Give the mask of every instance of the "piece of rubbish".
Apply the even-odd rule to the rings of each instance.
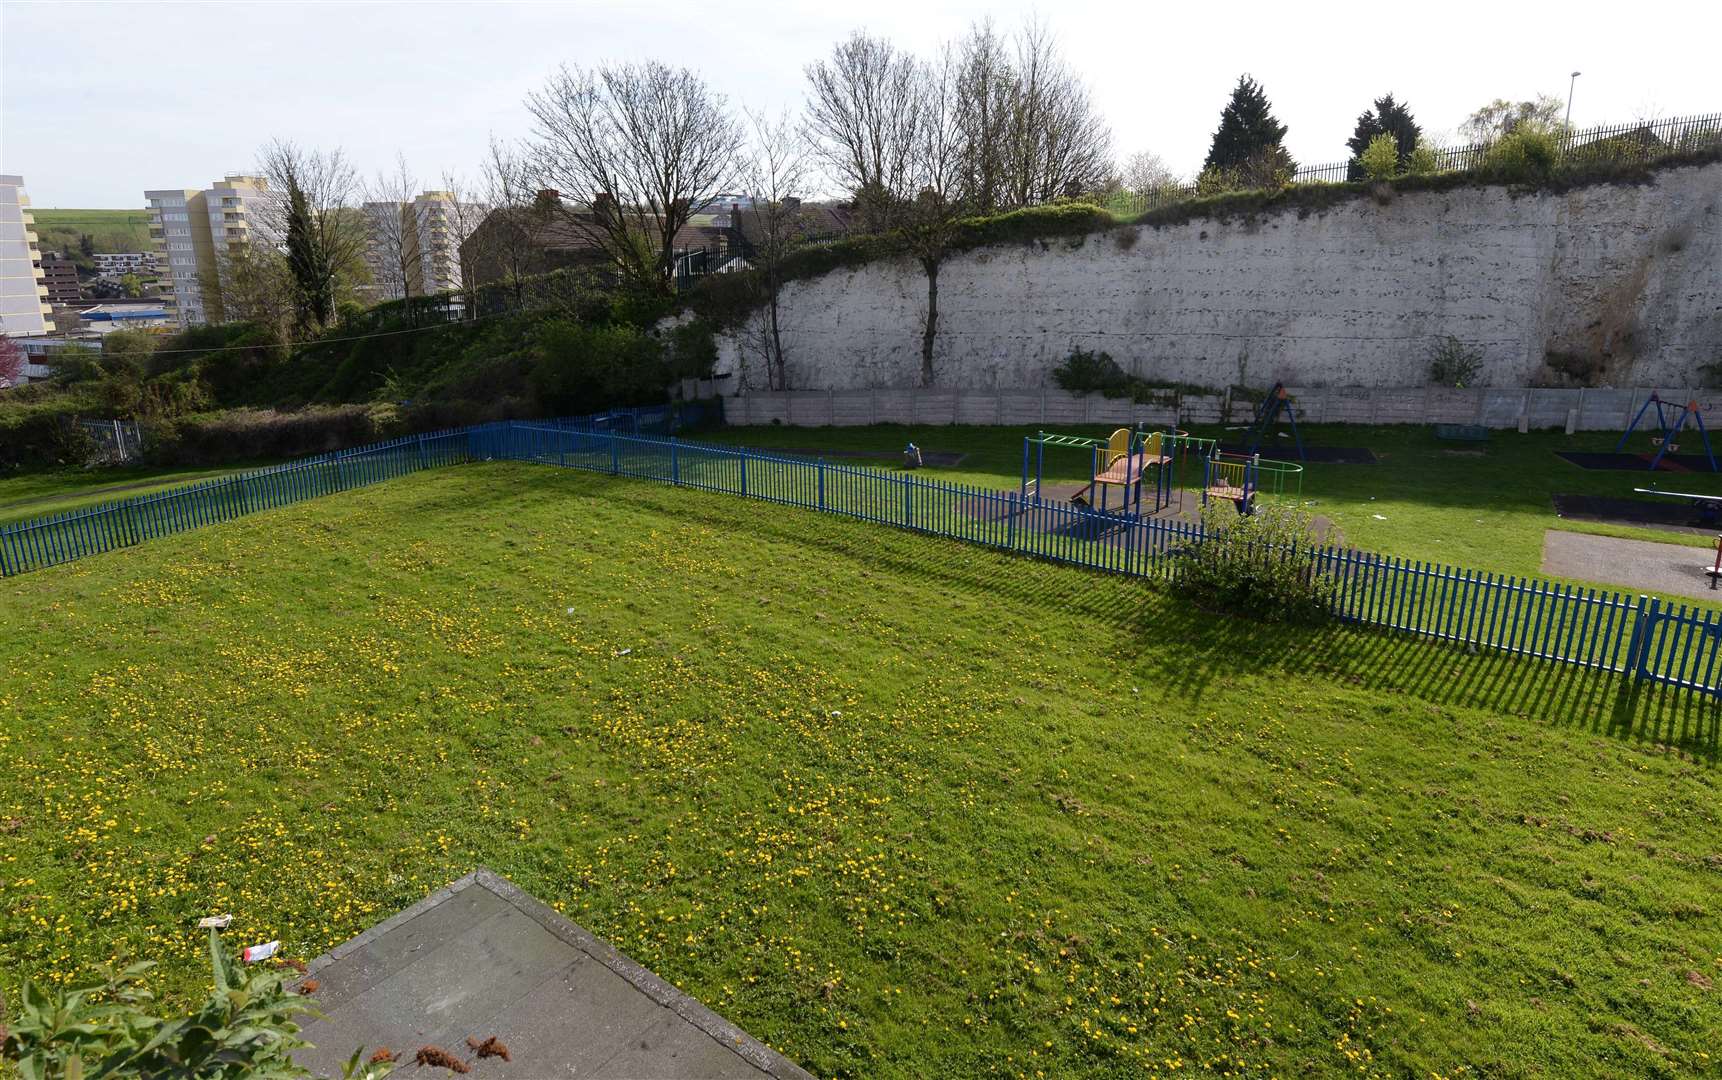
[[[1381,520],[1384,521],[1388,519],[1385,516],[1377,513],[1378,514],[1372,514],[1372,517],[1377,520]]]
[[[320,986],[320,981],[313,979],[306,979],[300,985],[298,989],[298,993],[308,996],[316,993]]]
[[[576,609],[573,607],[568,607],[566,610],[566,614],[571,615],[575,614]]]
[[[245,963],[254,963],[267,959],[275,954],[279,949],[281,943],[278,939],[243,949],[242,958]]]
[[[222,914],[202,918],[197,922],[198,929],[224,929],[229,926],[233,918],[232,914]]]
[[[614,655],[618,657],[630,655],[632,651],[631,647],[619,650]]]
[[[839,718],[844,714],[839,710],[832,710],[829,715],[834,718]]]

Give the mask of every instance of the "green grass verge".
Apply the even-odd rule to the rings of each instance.
[[[53,250],[72,254],[82,263],[90,262],[79,253],[79,238],[84,235],[90,235],[94,251],[101,253],[144,252],[151,250],[148,233],[149,213],[144,209],[68,209],[32,207],[28,210],[33,216],[41,250]]]
[[[1722,495],[1722,474],[1584,470],[1556,456],[1558,450],[1613,450],[1619,433],[1495,432],[1487,443],[1444,442],[1425,426],[1309,425],[1302,430],[1308,445],[1370,447],[1381,460],[1372,465],[1307,463],[1301,495],[1311,513],[1327,517],[1338,526],[1343,541],[1363,549],[1481,571],[1527,576],[1539,575],[1544,531],[1551,528],[1713,548],[1715,536],[1565,520],[1556,516],[1550,495],[1564,493],[1633,498],[1633,488],[1654,484],[1664,489]],[[1021,476],[1023,427],[919,426],[885,425],[855,428],[731,427],[694,437],[754,446],[898,452],[908,440],[928,449],[967,454],[960,466],[930,470],[928,475],[997,488],[1017,488]],[[1047,450],[1046,483],[1086,480],[1090,462],[1083,452]],[[1060,425],[1056,430],[1105,437],[1117,424]],[[1197,427],[1194,434],[1237,440],[1242,432]],[[1200,485],[1200,469],[1192,464],[1188,483]],[[1632,449],[1643,450],[1649,443],[1636,437]]]
[[[161,468],[144,466],[136,467],[63,470],[21,474],[0,480],[0,524],[59,514],[103,503],[152,494],[177,486],[259,467],[255,464],[214,469],[197,467]]]
[[[0,599],[0,983],[10,993],[23,975],[60,979],[125,949],[163,962],[163,989],[182,1002],[206,976],[194,919],[232,910],[236,940],[284,939],[289,955],[311,957],[481,863],[503,873],[820,1074],[838,1076],[1132,1076],[1208,1069],[1248,1075],[1687,1075],[1711,1070],[1721,1027],[1715,893],[1722,862],[1714,709],[1680,693],[1631,694],[1619,681],[1340,628],[1298,633],[1194,612],[1150,586],[852,521],[661,485],[497,463],[419,475],[6,581]]]

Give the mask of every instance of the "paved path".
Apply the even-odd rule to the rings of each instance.
[[[307,1025],[303,1036],[316,1047],[295,1054],[297,1062],[323,1075],[337,1075],[356,1047],[392,1049],[411,1073],[429,1080],[453,1073],[413,1069],[412,1058],[422,1046],[437,1045],[469,1064],[473,1080],[512,1077],[621,1078],[625,1077],[811,1080],[809,1074],[497,875],[481,869],[310,963],[306,978],[318,982],[314,997],[325,1017]],[[507,1046],[511,1060],[475,1055],[466,1039],[494,1037]]]
[[[1637,592],[1649,591],[1722,603],[1722,589],[1712,590],[1703,568],[1713,564],[1715,551],[1683,545],[1591,535],[1546,529],[1541,570],[1548,575],[1614,585]]]

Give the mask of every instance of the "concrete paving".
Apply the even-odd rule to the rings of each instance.
[[[480,869],[310,963],[305,978],[318,983],[313,996],[324,1017],[307,1024],[303,1036],[315,1046],[295,1054],[296,1061],[322,1075],[335,1075],[360,1045],[368,1055],[385,1046],[408,1066],[421,1046],[438,1046],[468,1064],[473,1080],[532,1077],[751,1080],[811,1080],[805,1071],[499,876]],[[509,1058],[476,1056],[466,1039],[494,1037],[508,1048]]]
[[[1613,585],[1635,592],[1654,592],[1722,603],[1722,589],[1712,590],[1705,568],[1714,565],[1715,551],[1691,546],[1546,530],[1541,569],[1544,574]]]

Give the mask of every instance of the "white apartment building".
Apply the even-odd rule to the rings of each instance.
[[[221,292],[230,259],[248,246],[276,247],[281,240],[275,223],[282,195],[270,190],[264,177],[231,175],[205,189],[171,189],[144,192],[151,215],[150,232],[163,285],[170,289],[176,323],[181,327],[224,321]]]
[[[149,252],[132,252],[128,253],[97,253],[92,256],[98,274],[111,277],[115,277],[130,273],[142,275],[153,274],[156,270],[156,254]]]
[[[28,210],[29,200],[23,189],[23,177],[16,175],[0,175],[0,332],[7,336],[43,335],[51,329],[47,287],[44,281],[33,218]]]
[[[405,296],[428,296],[452,292],[462,287],[459,255],[463,226],[468,230],[483,216],[483,208],[476,204],[458,204],[450,191],[425,191],[410,203],[370,202],[362,207],[370,231],[369,262],[373,277],[372,291],[378,300],[400,299]]]

